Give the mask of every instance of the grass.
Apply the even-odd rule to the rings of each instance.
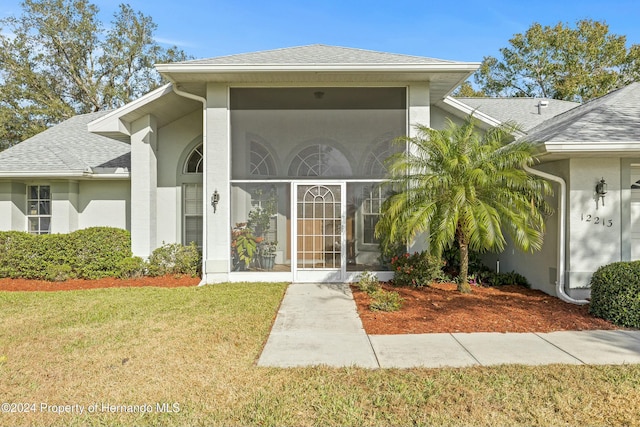
[[[36,404],[36,411],[25,413],[0,413],[0,425],[404,425],[640,425],[636,402],[640,401],[640,366],[514,366],[437,369],[377,370],[320,367],[288,369],[260,368],[255,365],[285,289],[286,284],[232,284],[195,288],[140,288],[38,293],[0,292],[0,389],[3,402]],[[51,405],[82,405],[84,414],[59,414],[41,410],[40,403]],[[143,413],[112,413],[107,408],[120,410],[151,405],[151,411]],[[158,412],[157,403],[174,412]],[[94,413],[85,412],[95,404],[99,405]]]

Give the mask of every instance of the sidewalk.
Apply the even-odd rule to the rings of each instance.
[[[476,333],[393,335],[367,335],[362,326],[349,286],[345,284],[292,284],[288,288],[267,342],[258,362],[259,366],[289,367],[323,365],[336,367],[353,366],[368,368],[457,367],[511,364],[541,365],[558,363],[563,364],[640,364],[640,331],[567,331],[547,333]]]

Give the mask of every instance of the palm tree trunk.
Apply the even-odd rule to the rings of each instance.
[[[460,252],[460,270],[458,280],[458,284],[457,288],[459,292],[464,293],[471,293],[471,288],[468,282],[468,274],[469,252],[468,244],[461,241],[459,242]]]

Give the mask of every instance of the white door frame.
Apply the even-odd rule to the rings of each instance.
[[[291,182],[291,199],[292,215],[291,230],[292,266],[293,278],[295,282],[344,282],[346,279],[346,226],[346,182],[333,180],[300,180]],[[307,268],[299,265],[298,256],[298,187],[311,186],[330,187],[338,187],[340,194],[340,261],[339,268]]]

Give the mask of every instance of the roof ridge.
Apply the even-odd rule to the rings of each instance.
[[[387,52],[369,49],[331,45],[319,43],[285,47],[248,52],[202,58],[179,62],[176,64],[200,63],[210,61],[220,62],[226,59],[232,60],[246,56],[266,56],[284,52],[290,52],[313,48],[322,48],[338,50],[355,53],[356,52],[364,54],[385,56],[399,58],[404,58],[422,61],[426,60],[453,64],[461,62],[456,61],[416,55],[411,54]],[[296,63],[295,59],[292,63]]]

